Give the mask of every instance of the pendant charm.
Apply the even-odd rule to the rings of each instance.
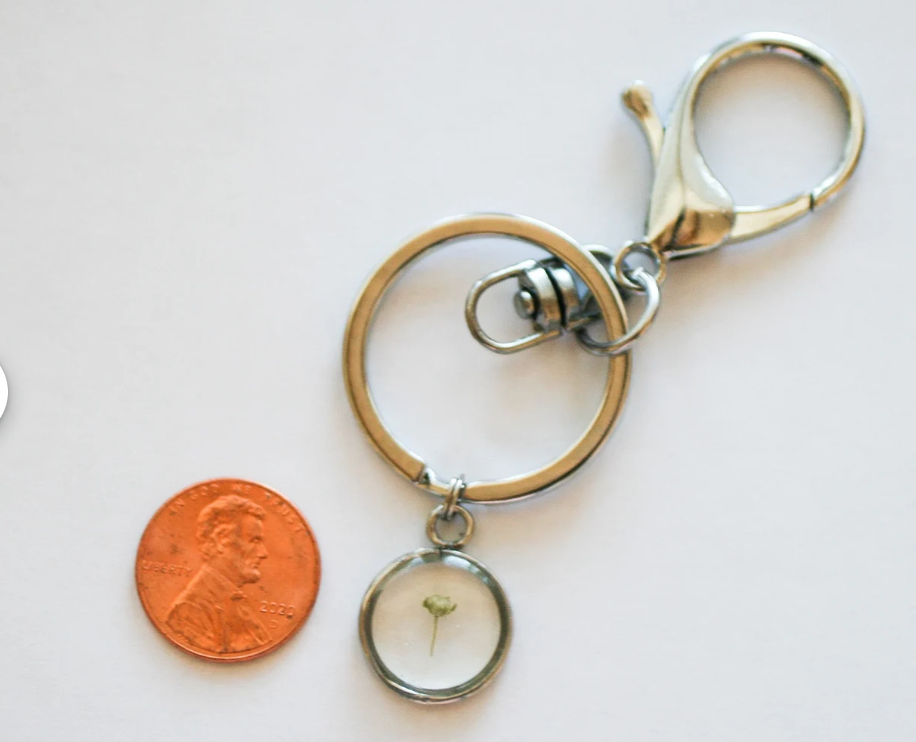
[[[428,703],[445,703],[463,698],[482,688],[495,677],[506,656],[511,638],[511,612],[505,593],[493,574],[477,560],[457,550],[433,548],[419,550],[404,555],[387,566],[370,585],[362,602],[359,620],[359,632],[364,651],[373,669],[390,688],[410,699]]]

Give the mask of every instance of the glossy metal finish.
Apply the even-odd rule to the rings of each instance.
[[[615,356],[626,352],[641,337],[654,321],[661,303],[660,286],[667,274],[667,258],[646,243],[630,242],[615,255],[603,247],[596,245],[585,248],[601,263],[607,262],[613,282],[626,292],[646,293],[646,304],[639,319],[627,332],[606,342],[594,340],[588,330],[588,326],[600,319],[600,315],[592,310],[591,296],[587,290],[581,297],[570,270],[552,258],[540,261],[527,260],[493,273],[475,283],[468,295],[465,312],[467,324],[475,340],[488,349],[501,354],[509,354],[521,351],[557,337],[565,331],[575,332],[578,342],[593,355]],[[535,333],[504,343],[493,339],[483,329],[477,315],[477,306],[484,292],[496,284],[514,277],[518,279],[518,289],[514,299],[516,311],[522,318],[532,320]],[[654,264],[654,275],[640,268],[628,268],[626,261],[634,253],[648,255]]]
[[[465,310],[466,323],[475,339],[490,350],[502,354],[510,354],[535,346],[559,336],[565,331],[571,331],[597,318],[585,312],[586,298],[581,297],[573,275],[566,266],[552,258],[540,261],[526,260],[490,274],[473,285],[468,295]],[[513,302],[518,315],[533,322],[535,333],[507,342],[497,341],[486,333],[479,320],[477,310],[479,301],[485,292],[495,285],[515,277],[519,284]]]
[[[848,181],[857,166],[864,141],[864,109],[855,84],[841,65],[826,51],[799,37],[773,32],[747,34],[726,43],[698,61],[678,95],[667,125],[663,126],[647,86],[638,82],[623,93],[623,102],[637,118],[648,141],[656,171],[647,220],[645,241],[626,244],[611,260],[610,278],[624,291],[647,293],[647,305],[635,326],[625,334],[609,333],[609,342],[593,341],[585,326],[601,318],[586,311],[587,295],[573,300],[557,291],[557,281],[548,279],[564,273],[564,265],[546,270],[546,261],[527,261],[494,273],[477,282],[469,293],[466,313],[469,328],[476,341],[499,354],[517,352],[559,336],[565,330],[575,330],[580,343],[591,353],[612,355],[626,352],[654,321],[660,302],[658,287],[664,282],[668,258],[687,256],[769,232],[800,217],[832,199]],[[694,114],[702,84],[725,65],[748,55],[780,54],[808,63],[835,85],[847,111],[847,135],[841,159],[834,171],[814,188],[773,207],[738,207],[726,189],[712,174],[696,141]],[[483,290],[509,277],[518,277],[520,286],[515,298],[516,311],[533,320],[535,333],[505,344],[494,340],[483,331],[476,317],[476,305]],[[641,250],[655,262],[655,281],[635,281],[635,272],[622,269],[623,263],[633,250]],[[594,256],[608,251],[601,247],[589,247]],[[566,305],[576,306],[577,314],[563,313]]]
[[[612,338],[624,335],[627,329],[620,297],[604,269],[595,258],[565,234],[545,224],[524,217],[495,214],[479,214],[445,220],[408,241],[384,262],[363,287],[352,310],[345,334],[343,360],[344,380],[354,413],[378,452],[403,476],[429,492],[444,497],[451,491],[452,480],[441,478],[417,455],[406,448],[387,427],[376,407],[368,384],[366,358],[369,332],[380,301],[404,270],[422,255],[435,248],[459,239],[483,236],[505,236],[529,242],[548,251],[579,276],[590,292]],[[628,354],[609,358],[609,369],[599,408],[583,435],[555,460],[531,472],[497,481],[467,483],[462,495],[463,500],[482,503],[495,503],[517,499],[543,491],[568,477],[587,461],[608,437],[621,410],[628,386],[630,363]]]
[[[622,94],[624,103],[638,119],[649,144],[656,170],[647,222],[646,240],[658,250],[677,257],[704,252],[727,243],[748,239],[775,229],[804,215],[832,199],[844,186],[857,166],[864,141],[864,111],[860,96],[850,76],[832,55],[805,39],[777,32],[758,32],[744,35],[722,45],[697,62],[680,92],[664,128],[654,105],[651,93],[645,85],[637,83]],[[819,185],[776,206],[737,206],[725,187],[712,174],[697,145],[694,117],[697,100],[703,84],[723,66],[743,57],[761,54],[780,54],[808,63],[834,84],[845,105],[848,122],[846,142],[838,166]]]
[[[502,354],[510,354],[532,347],[562,335],[564,327],[564,314],[559,295],[546,270],[540,261],[527,260],[490,274],[473,285],[467,297],[465,315],[468,326],[475,339],[490,350]],[[484,331],[476,313],[479,301],[487,290],[502,282],[516,277],[520,283],[515,302],[517,314],[522,307],[527,310],[535,331],[531,334],[506,342],[496,340]]]
[[[628,279],[640,288],[646,295],[646,304],[638,321],[624,334],[606,342],[594,340],[589,333],[587,324],[576,329],[577,338],[581,345],[589,352],[595,355],[606,356],[616,356],[627,352],[632,346],[648,329],[654,321],[660,306],[661,299],[659,285],[656,277],[640,267],[628,274]]]
[[[461,552],[447,549],[422,549],[404,555],[390,564],[380,573],[369,587],[362,602],[359,618],[359,633],[364,652],[374,670],[389,687],[411,700],[428,703],[445,703],[460,700],[479,690],[493,679],[503,664],[511,642],[512,628],[511,610],[505,593],[493,574],[479,561]],[[421,565],[436,563],[466,571],[480,579],[489,590],[495,602],[499,614],[500,630],[496,648],[488,663],[473,677],[461,684],[444,689],[431,689],[415,686],[394,674],[384,663],[376,647],[373,637],[373,616],[379,598],[386,587],[393,579],[407,571]]]
[[[466,486],[464,479],[464,474],[451,480],[449,492],[446,495],[442,504],[442,517],[447,521],[451,520],[455,512],[464,493]],[[465,518],[469,528],[474,526],[469,518]]]
[[[461,549],[471,540],[474,530],[474,520],[470,512],[463,507],[455,503],[452,507],[453,513],[459,515],[463,520],[465,524],[464,532],[459,537],[450,540],[442,538],[438,532],[438,525],[440,521],[447,520],[446,513],[446,505],[442,504],[434,508],[427,521],[426,530],[427,537],[438,548]]]
[[[645,242],[629,242],[621,248],[613,258],[611,265],[612,270],[611,274],[616,283],[622,288],[632,292],[645,292],[645,287],[631,278],[634,268],[628,264],[628,260],[633,254],[645,256],[653,263],[653,277],[659,286],[664,283],[667,276],[667,257]]]

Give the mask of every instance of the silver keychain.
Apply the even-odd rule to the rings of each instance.
[[[421,489],[442,499],[428,517],[426,532],[433,547],[411,552],[390,563],[371,584],[363,600],[359,620],[360,637],[370,665],[387,685],[412,700],[434,703],[463,699],[489,682],[503,663],[510,643],[512,618],[504,591],[488,568],[462,551],[474,532],[474,519],[465,504],[502,504],[550,489],[578,470],[607,439],[620,413],[628,387],[631,348],[656,318],[669,259],[697,254],[772,231],[822,206],[841,190],[855,170],[864,141],[864,112],[859,94],[848,74],[830,54],[804,39],[780,33],[747,34],[720,46],[697,63],[683,86],[664,127],[647,88],[638,82],[623,94],[624,103],[636,116],[649,143],[656,171],[644,239],[624,245],[616,254],[601,246],[583,246],[553,227],[526,217],[499,214],[476,214],[444,220],[406,242],[377,269],[362,289],[351,312],[344,343],[344,378],[353,411],[377,451],[395,470]],[[366,363],[368,333],[381,299],[410,264],[433,249],[460,239],[500,235],[528,242],[552,253],[548,260],[527,260],[489,275],[474,285],[467,298],[466,317],[470,331],[483,346],[498,353],[515,353],[571,331],[590,353],[608,356],[609,366],[599,408],[581,437],[555,460],[533,471],[498,481],[466,481],[464,476],[443,478],[401,443],[383,422],[369,390]],[[845,106],[849,127],[838,167],[817,187],[773,207],[738,207],[707,165],[696,143],[694,112],[699,90],[714,72],[735,59],[758,54],[780,54],[808,63],[834,84]],[[476,313],[481,294],[496,283],[516,277],[515,311],[534,322],[533,333],[510,342],[496,341],[483,331]],[[621,296],[644,295],[646,305],[635,325],[629,325]],[[452,539],[441,536],[441,526],[457,516],[463,521],[464,531]],[[609,341],[596,340],[589,332],[589,324],[603,322]],[[640,255],[646,266],[633,262]]]

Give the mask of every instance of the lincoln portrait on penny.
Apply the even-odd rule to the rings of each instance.
[[[218,498],[202,509],[198,517],[196,531],[198,548],[205,562],[171,605],[167,619],[168,625],[192,645],[201,649],[220,654],[242,652],[258,648],[269,642],[270,636],[241,588],[260,579],[260,562],[269,556],[262,537],[264,509],[249,499],[235,495],[226,495]]]

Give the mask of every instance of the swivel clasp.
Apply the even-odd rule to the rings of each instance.
[[[481,344],[497,353],[506,354],[517,352],[537,345],[559,336],[565,331],[574,330],[595,318],[598,314],[594,310],[589,313],[585,311],[586,297],[580,295],[576,282],[570,270],[558,260],[552,258],[540,261],[529,259],[490,274],[474,284],[468,295],[465,311],[467,323],[473,335]],[[533,321],[533,333],[509,342],[496,341],[484,331],[479,320],[477,310],[479,301],[484,292],[495,285],[516,277],[518,285],[513,301],[516,312],[520,318]]]
[[[489,349],[502,354],[514,353],[550,340],[566,332],[574,332],[581,346],[594,355],[613,356],[626,352],[654,321],[660,304],[659,284],[665,279],[667,259],[645,243],[628,243],[615,255],[603,246],[593,245],[582,248],[596,260],[614,292],[628,296],[636,293],[645,295],[645,306],[638,321],[619,336],[603,341],[594,339],[589,332],[589,325],[599,321],[601,316],[587,290],[580,291],[572,271],[564,264],[554,258],[540,261],[528,260],[493,273],[475,283],[468,295],[465,311],[468,327],[476,340]],[[495,285],[515,277],[519,283],[513,301],[518,316],[533,322],[535,332],[513,341],[501,342],[490,337],[482,328],[477,311],[479,300],[485,291]],[[632,264],[628,261],[639,254],[653,263],[649,268]]]

